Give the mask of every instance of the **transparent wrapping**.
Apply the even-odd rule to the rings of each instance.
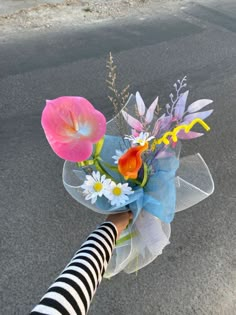
[[[75,163],[65,161],[63,169],[63,184],[70,195],[77,201],[93,211],[104,214],[121,212],[130,209],[134,212],[134,220],[122,234],[116,245],[105,275],[107,277],[111,277],[122,271],[129,273],[135,272],[153,261],[157,256],[161,254],[165,246],[169,244],[171,229],[170,224],[176,212],[184,210],[198,203],[213,193],[214,189],[214,183],[209,170],[205,162],[199,153],[194,155],[184,157],[179,159],[180,147],[180,143],[174,150],[166,151],[155,161],[156,165],[155,174],[149,178],[146,187],[137,189],[126,204],[121,208],[110,207],[106,202],[91,204],[90,200],[85,200],[83,193],[80,187],[85,180],[86,172]],[[115,155],[115,149],[119,149],[124,145],[119,134],[119,128],[122,129],[122,134],[124,135],[126,123],[120,113],[107,123],[107,132],[108,136],[105,140],[104,147],[101,153],[102,158],[112,164],[111,156]],[[131,95],[124,109],[131,115],[135,115],[135,97]]]

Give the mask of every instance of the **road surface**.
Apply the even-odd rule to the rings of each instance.
[[[120,82],[125,84],[130,83],[132,91],[140,90],[147,105],[159,94],[162,105],[166,102],[174,82],[187,74],[191,91],[189,102],[199,98],[214,99],[214,114],[207,120],[213,130],[207,136],[184,144],[182,155],[200,152],[208,164],[215,181],[215,192],[210,198],[186,211],[177,214],[172,225],[171,243],[155,261],[135,275],[120,274],[111,280],[104,280],[90,308],[90,315],[160,315],[223,315],[236,315],[236,252],[235,177],[236,63],[236,7],[233,0],[223,4],[211,2],[207,5],[189,3],[174,13],[172,11],[157,15],[152,13],[112,22],[106,22],[78,30],[54,32],[42,32],[30,37],[2,41],[0,52],[0,153],[0,245],[0,304],[1,314],[8,315],[27,314],[66,264],[88,234],[103,218],[76,203],[64,190],[61,178],[63,162],[50,149],[40,124],[40,117],[46,99],[52,99],[62,95],[81,95],[87,98],[110,119],[113,112],[106,96],[105,73],[105,64],[108,53],[112,52],[118,66]]]

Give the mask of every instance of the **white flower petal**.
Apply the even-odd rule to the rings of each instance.
[[[92,175],[86,175],[87,180],[79,187],[83,189],[84,189],[83,194],[84,196],[85,194],[85,200],[90,200],[91,198],[91,202],[92,204],[96,202],[97,198],[98,197],[102,197],[110,184],[111,180],[106,178],[105,174],[104,176],[103,174],[102,177],[99,171],[96,172],[94,171],[93,170]],[[100,183],[102,185],[101,190],[97,191],[95,190],[94,186],[96,183]]]
[[[92,198],[91,203],[94,204],[96,202],[97,198],[97,196],[96,196]]]
[[[119,158],[127,151],[122,152],[121,150],[117,150],[115,151],[116,153],[117,154],[111,157],[115,160],[114,163],[114,164],[118,164],[118,162]]]
[[[133,193],[132,188],[128,186],[128,183],[123,184],[121,183],[115,184],[113,181],[110,186],[110,187],[109,191],[103,193],[110,201],[112,206],[117,206],[117,207],[123,204],[130,199],[129,198],[127,195],[129,195]],[[120,195],[115,195],[114,196],[113,191],[115,187],[117,187],[122,190]]]
[[[134,144],[138,144],[142,146],[144,146],[146,142],[152,140],[154,137],[153,136],[149,137],[149,133],[147,132],[140,132],[140,133],[137,137],[131,136],[126,136],[126,139],[130,140]]]
[[[156,139],[154,138],[156,137],[152,136],[148,138],[147,141],[151,141],[152,139]]]
[[[87,194],[85,198],[85,200],[90,200],[92,198],[91,194]]]

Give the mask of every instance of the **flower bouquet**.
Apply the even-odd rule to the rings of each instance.
[[[202,99],[186,106],[189,91],[183,91],[186,87],[186,78],[174,84],[175,93],[170,95],[170,103],[166,105],[164,114],[160,115],[157,97],[147,109],[139,92],[135,95],[130,95],[125,105],[114,118],[106,123],[104,115],[93,107],[89,101],[81,97],[60,97],[54,100],[47,101],[42,114],[42,125],[49,143],[56,154],[66,160],[63,169],[63,182],[66,189],[74,199],[93,211],[104,214],[121,212],[131,210],[133,214],[133,220],[122,234],[118,240],[106,273],[106,277],[111,277],[123,270],[127,273],[135,272],[151,262],[158,256],[169,242],[170,236],[170,224],[176,212],[186,209],[199,202],[211,194],[214,189],[213,180],[206,164],[200,154],[186,157],[179,159],[181,145],[180,140],[194,139],[204,134],[192,130],[197,124],[208,131],[209,127],[204,121],[212,112],[212,110],[200,111],[213,102],[207,99]]]

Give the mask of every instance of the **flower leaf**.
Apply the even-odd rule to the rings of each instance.
[[[147,111],[146,115],[145,120],[147,123],[151,123],[151,122],[153,119],[154,113],[158,103],[158,97],[157,97],[150,106]]]
[[[142,131],[143,130],[143,126],[142,126],[141,122],[140,122],[136,119],[123,110],[121,112],[124,118],[129,125],[130,126],[134,129],[138,131]]]
[[[138,111],[140,116],[143,116],[145,114],[146,108],[143,100],[139,92],[136,92],[136,99]]]
[[[204,135],[204,133],[200,133],[192,131],[190,131],[187,133],[186,134],[184,130],[180,130],[177,135],[177,136],[179,139],[183,139],[184,140],[197,138],[203,135]]]
[[[152,136],[156,137],[160,130],[162,118],[164,118],[165,114],[163,114],[156,122],[155,124],[152,132]]]
[[[191,114],[185,116],[184,119],[184,123],[190,123],[193,119],[198,118],[202,119],[203,120],[207,118],[209,116],[210,116],[213,111],[213,109],[206,111],[198,112]]]
[[[213,101],[209,99],[201,99],[199,100],[198,100],[194,102],[190,105],[189,106],[187,110],[189,113],[193,113],[200,110],[206,106],[212,103]]]
[[[171,118],[172,120],[171,116],[167,116],[163,117],[159,119],[161,123],[161,126],[160,126],[162,130],[166,130],[169,129],[169,128],[171,124]]]
[[[189,92],[190,91],[185,91],[187,92],[182,93],[179,98],[175,107],[175,112],[174,114],[177,119],[181,119],[184,113],[187,99]]]

